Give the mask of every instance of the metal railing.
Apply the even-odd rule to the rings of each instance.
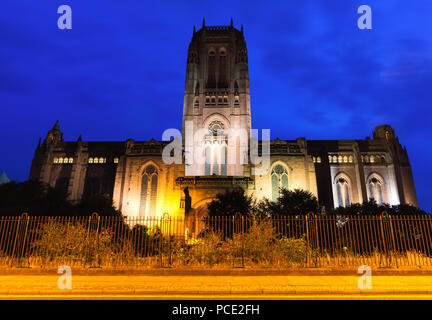
[[[407,267],[432,267],[432,220],[430,215],[406,216],[390,216],[384,213],[379,216],[290,216],[263,218],[236,215],[232,216],[181,219],[165,215],[159,218],[129,217],[101,217],[95,214],[89,217],[34,217],[24,214],[20,217],[0,217],[0,265],[23,267],[39,266],[43,267],[64,264],[91,267],[133,267],[156,266],[160,267],[214,265],[233,267],[265,266],[280,267],[296,266],[301,267],[353,267],[365,264],[370,266],[390,268]]]

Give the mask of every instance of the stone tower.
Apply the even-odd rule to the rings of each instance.
[[[244,165],[247,161],[247,154],[251,123],[249,79],[247,49],[242,27],[240,31],[234,28],[232,18],[231,24],[227,26],[206,26],[204,21],[201,29],[196,32],[194,27],[193,36],[188,49],[183,116],[183,145],[185,149],[185,175],[190,176],[217,175],[228,176],[242,176],[244,172]],[[202,132],[195,140],[185,138],[189,136],[187,132],[195,134]],[[197,160],[196,155],[192,157],[192,152],[197,153],[205,162]]]

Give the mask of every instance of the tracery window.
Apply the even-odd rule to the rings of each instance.
[[[287,189],[288,187],[288,176],[287,171],[282,165],[278,164],[273,169],[271,175],[272,195],[272,199],[273,201],[277,201],[277,199],[280,195],[281,191],[281,189]]]
[[[224,88],[227,87],[227,82],[226,77],[227,71],[226,73],[227,65],[227,57],[225,52],[223,51],[220,52],[219,61],[219,80],[218,84],[220,88]]]
[[[369,198],[375,200],[378,205],[382,205],[383,203],[383,186],[381,181],[377,177],[373,176],[369,179],[368,184],[369,194]]]
[[[156,216],[157,189],[158,183],[158,172],[155,166],[151,165],[148,165],[143,172],[141,186],[140,203],[139,216],[146,217],[152,217]]]
[[[212,50],[209,54],[208,59],[208,74],[207,87],[210,88],[214,88],[216,84],[216,78],[215,74],[216,68],[216,59],[215,54]]]
[[[226,136],[223,131],[224,129],[224,125],[222,121],[216,120],[209,123],[209,134],[205,138],[205,175],[226,175],[226,161],[227,147]]]
[[[350,194],[350,187],[349,182],[346,178],[342,177],[340,177],[336,179],[336,184],[337,202],[337,206],[340,207],[347,207],[351,205]]]

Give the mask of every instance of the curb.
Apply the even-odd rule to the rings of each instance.
[[[321,290],[287,290],[276,291],[260,290],[244,290],[234,291],[230,290],[212,291],[188,290],[160,290],[158,291],[152,290],[81,290],[75,291],[73,290],[55,290],[33,291],[18,290],[0,291],[0,296],[40,296],[51,295],[60,296],[83,295],[87,296],[91,295],[98,296],[126,295],[127,296],[146,295],[150,296],[155,295],[159,296],[162,295],[166,296],[177,295],[193,295],[208,296],[219,295],[223,296],[230,295],[234,296],[239,295],[267,296],[284,295],[290,296],[295,295],[315,296],[316,295],[343,295],[347,296],[354,295],[362,295],[366,296],[375,295],[432,295],[432,290],[373,290],[369,291],[359,290]]]
[[[238,269],[234,270],[228,269],[224,270],[206,269],[158,269],[138,270],[134,269],[130,270],[102,269],[85,269],[72,267],[73,274],[84,276],[127,276],[131,275],[138,276],[224,276],[313,276],[350,275],[357,274],[357,270],[317,269],[288,270],[268,269]],[[0,276],[21,275],[57,275],[57,269],[24,268],[26,269],[13,268],[11,269],[0,269]],[[410,270],[380,269],[373,269],[374,275],[403,276],[432,276],[432,269],[428,270],[420,270],[416,269]]]

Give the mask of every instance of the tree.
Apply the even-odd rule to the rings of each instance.
[[[121,216],[121,212],[115,209],[112,199],[106,195],[95,195],[83,198],[77,206],[76,204],[76,209],[79,216],[85,216],[95,212],[100,216],[114,216],[116,217]]]
[[[67,201],[66,196],[61,190],[50,187],[37,181],[28,181],[20,183],[12,182],[4,184],[0,186],[0,215],[5,216],[19,216],[24,212],[26,212],[33,216],[45,216],[68,215],[73,215],[74,209],[72,204]]]
[[[313,213],[317,214],[319,210],[319,206],[317,198],[311,193],[307,191],[301,189],[289,190],[285,189],[281,189],[281,193],[276,202],[265,199],[259,203],[258,210],[262,215],[271,216],[299,215],[306,215],[309,213]]]
[[[208,206],[209,216],[231,216],[239,213],[243,216],[249,216],[253,212],[255,203],[252,196],[247,196],[245,192],[242,188],[237,188],[233,190],[226,190],[225,193],[220,193],[216,195],[216,200],[213,200]]]
[[[392,206],[388,204],[378,205],[375,200],[371,199],[369,201],[362,203],[364,204],[354,203],[347,207],[340,207],[328,210],[326,214],[335,215],[345,216],[354,215],[371,215],[375,216],[380,215],[384,212],[390,215],[417,215],[415,214],[424,215],[428,213],[425,211],[413,206],[405,204],[401,205],[394,205]]]
[[[0,216],[20,216],[23,212],[27,212],[31,216],[88,216],[95,212],[102,216],[121,216],[121,213],[114,208],[112,200],[107,196],[98,195],[87,198],[83,198],[78,204],[73,204],[67,200],[67,194],[60,188],[53,188],[47,185],[37,181],[27,181],[19,183],[11,182],[0,185]]]

